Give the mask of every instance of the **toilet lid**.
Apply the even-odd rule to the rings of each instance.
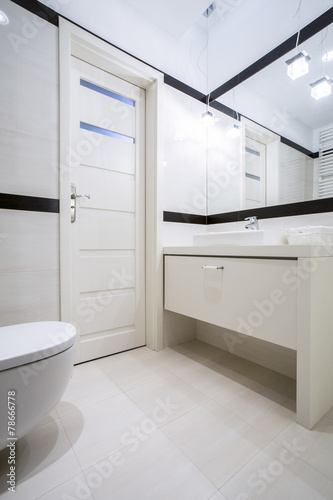
[[[75,344],[76,329],[72,324],[61,322],[51,321],[49,322],[36,322],[10,326],[0,327],[0,371],[5,370],[50,357],[64,351]]]

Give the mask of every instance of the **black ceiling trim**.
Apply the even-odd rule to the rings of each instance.
[[[287,53],[294,48],[295,48],[298,34],[296,33],[278,46],[241,72],[226,82],[210,93],[210,101],[213,101],[220,97],[224,94],[260,71]],[[333,22],[333,7],[327,11],[316,19],[300,30],[299,45],[319,32]]]
[[[280,136],[280,142],[310,157],[311,158],[316,158],[319,156],[319,152],[315,153],[292,141],[287,138]]]
[[[217,101],[212,101],[209,106],[239,121],[240,121],[241,117],[241,115],[234,110],[221,103]]]
[[[58,27],[59,25],[59,17],[57,12],[35,0],[10,0],[14,3],[24,8],[34,14],[40,17],[50,23]]]
[[[207,96],[186,84],[169,75],[164,73],[164,83],[180,91],[197,100],[201,102],[206,103],[206,100]]]
[[[202,224],[206,225],[207,223],[207,216],[204,215],[192,214],[175,212],[165,211],[163,213],[163,221],[166,222],[188,223],[195,224]]]
[[[29,196],[13,194],[4,193],[0,193],[0,209],[15,210],[31,211],[38,212],[59,213],[59,200],[57,199],[45,198]]]

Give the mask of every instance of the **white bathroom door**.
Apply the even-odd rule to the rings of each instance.
[[[70,180],[73,206],[71,217],[76,220],[70,223],[71,265],[71,310],[72,322],[78,329],[77,363],[130,349],[145,344],[145,91],[98,68],[72,56],[71,81],[71,113]]]

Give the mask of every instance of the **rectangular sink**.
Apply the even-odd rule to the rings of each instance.
[[[262,245],[264,242],[264,230],[243,230],[241,231],[217,232],[209,232],[196,235],[193,236],[193,242],[194,246],[212,246],[235,245]]]

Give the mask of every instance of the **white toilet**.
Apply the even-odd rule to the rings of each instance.
[[[37,322],[10,326],[0,327],[0,449],[5,448],[10,441],[24,435],[48,415],[60,400],[65,390],[71,375],[75,354],[76,329],[73,325],[61,322]]]

